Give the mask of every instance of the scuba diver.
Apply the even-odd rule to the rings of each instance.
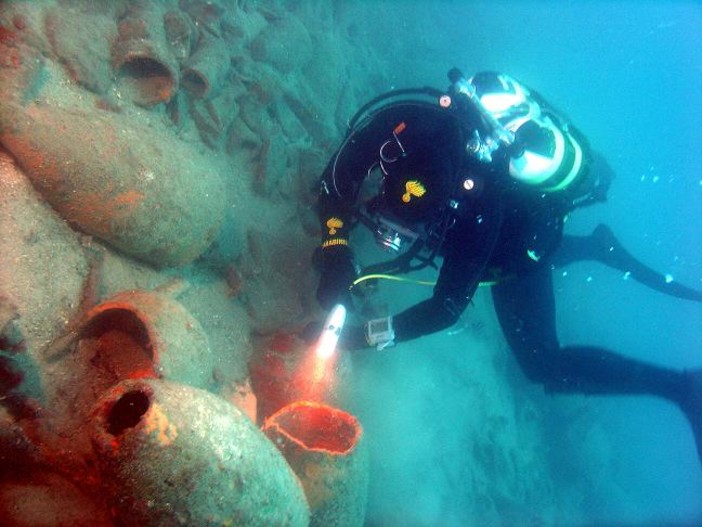
[[[397,275],[432,265],[438,256],[442,260],[432,296],[395,315],[344,327],[338,344],[342,349],[384,348],[450,327],[457,322],[481,283],[490,285],[497,316],[509,346],[527,379],[542,384],[548,393],[623,394],[660,396],[678,405],[690,422],[702,464],[702,369],[677,371],[635,360],[596,346],[560,346],[557,334],[552,270],[577,260],[597,260],[662,293],[700,303],[702,293],[678,283],[640,263],[621,246],[609,228],[600,224],[589,237],[563,235],[564,218],[577,208],[603,201],[614,174],[604,159],[591,148],[582,134],[561,116],[538,94],[510,76],[486,71],[467,79],[455,68],[449,72],[450,87],[446,92],[429,88],[397,90],[381,96],[362,107],[349,124],[348,133],[321,177],[318,211],[322,229],[321,247],[316,252],[321,270],[316,299],[325,310],[339,304],[352,308],[351,290],[369,277]],[[350,229],[360,223],[372,229],[379,243],[397,256],[359,271],[349,244]],[[313,322],[302,332],[307,341],[324,326]]]

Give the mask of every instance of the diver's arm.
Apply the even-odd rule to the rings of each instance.
[[[349,237],[359,188],[373,166],[377,157],[377,151],[371,146],[378,141],[374,127],[370,126],[348,136],[330,161],[321,178],[317,208],[321,231],[321,240],[318,252],[321,265],[321,274],[317,292],[317,301],[327,310],[337,303],[350,304],[349,288],[356,277],[352,251],[349,245]]]
[[[462,220],[453,227],[446,236],[444,261],[432,297],[419,303],[391,318],[395,342],[402,342],[440,331],[456,323],[458,319],[469,303],[484,274],[500,231],[501,223],[501,214],[498,207],[487,214],[477,213],[470,218]],[[353,326],[345,328],[339,345],[347,349],[361,349],[371,345],[367,339],[367,324],[363,326]]]
[[[483,213],[478,212],[456,224],[447,235],[444,260],[432,297],[406,310],[394,317],[395,339],[399,342],[443,330],[455,324],[475,293],[492,254],[501,226],[501,214],[498,206],[491,211]]]
[[[456,323],[467,306],[479,283],[479,279],[474,275],[466,289],[459,291],[457,287],[450,296],[446,296],[442,293],[435,294],[430,298],[416,304],[393,317],[389,317],[387,322],[394,332],[393,343],[403,342],[440,331],[449,327]],[[348,326],[343,330],[340,341],[340,346],[348,350],[355,350],[369,347],[376,345],[369,340],[368,322],[362,326]]]
[[[334,187],[334,180],[328,166],[321,180],[317,211],[320,222],[321,236],[320,246],[317,253],[321,273],[316,294],[319,303],[324,309],[329,309],[336,303],[350,304],[349,288],[356,275],[352,252],[348,243],[355,197],[351,184],[345,186],[343,192]]]
[[[336,241],[343,245],[347,245],[350,225],[358,187],[361,183],[366,174],[367,169],[355,162],[352,156],[356,151],[354,142],[345,142],[336,154],[332,157],[321,178],[317,206],[317,211],[322,230],[322,248],[334,245]]]
[[[565,235],[561,246],[551,259],[551,264],[558,268],[580,261],[597,261],[621,272],[646,286],[663,294],[691,301],[702,302],[702,292],[675,281],[669,275],[657,271],[649,267],[635,257],[625,249],[608,226],[600,223],[589,236]]]
[[[399,314],[393,318],[393,326],[395,333],[395,342],[401,342],[410,340],[446,329],[455,324],[466,307],[470,297],[460,298],[456,300],[449,298],[443,298],[432,296],[432,297],[415,305]]]

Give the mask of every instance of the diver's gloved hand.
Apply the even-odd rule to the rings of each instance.
[[[321,276],[316,295],[319,304],[325,309],[331,309],[334,305],[339,303],[344,304],[347,308],[351,306],[350,288],[356,277],[356,271],[353,263],[351,250],[346,246],[336,246],[323,249],[321,256]]]
[[[361,326],[347,326],[342,330],[339,342],[340,347],[347,350],[357,350],[367,348],[374,348],[379,351],[384,350],[395,345],[395,332],[393,326],[393,316],[389,316],[370,320]]]

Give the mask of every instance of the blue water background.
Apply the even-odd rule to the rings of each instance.
[[[617,174],[608,202],[576,213],[566,227],[569,233],[585,234],[601,221],[609,224],[626,247],[646,263],[699,290],[702,286],[702,150],[699,125],[702,121],[702,55],[699,43],[702,32],[702,3],[694,2],[597,1],[438,2],[377,2],[378,18],[367,21],[368,36],[387,63],[392,88],[419,85],[445,86],[448,67],[457,66],[469,73],[487,69],[507,72],[531,85],[570,117],[608,159]],[[635,525],[702,524],[702,473],[687,422],[673,405],[650,397],[597,397],[596,413],[607,431],[618,465],[611,470],[628,492],[629,503],[592,512],[582,523],[615,520]],[[576,264],[556,278],[559,332],[562,343],[586,343],[604,346],[626,355],[673,368],[702,367],[702,308],[697,304],[660,295],[627,279],[620,273],[593,263]]]

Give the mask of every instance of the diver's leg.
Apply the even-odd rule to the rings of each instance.
[[[590,236],[565,236],[561,246],[551,259],[551,263],[558,268],[574,262],[587,260],[598,261],[608,266],[626,273],[630,273],[630,277],[655,290],[668,295],[684,299],[696,301],[702,301],[702,291],[698,291],[671,280],[666,276],[646,266],[624,249],[608,226],[600,223]]]
[[[543,384],[548,393],[629,394],[660,396],[677,404],[689,420],[695,439],[699,460],[702,465],[702,370],[679,372],[624,357],[602,348],[590,346],[568,346],[560,349],[555,328],[555,305],[550,270],[543,267],[528,275],[493,287],[493,300],[503,332],[522,370],[530,380]]]
[[[702,368],[696,370],[685,372],[685,388],[687,393],[680,406],[690,423],[694,437],[700,462],[702,465]]]
[[[685,395],[681,387],[683,374],[618,355],[608,350],[592,346],[569,346],[561,348],[558,342],[555,325],[555,303],[550,269],[543,267],[525,276],[493,287],[493,300],[502,329],[509,344],[524,373],[530,380],[542,383],[549,392],[568,392],[614,394],[645,394],[656,395],[680,403]]]

